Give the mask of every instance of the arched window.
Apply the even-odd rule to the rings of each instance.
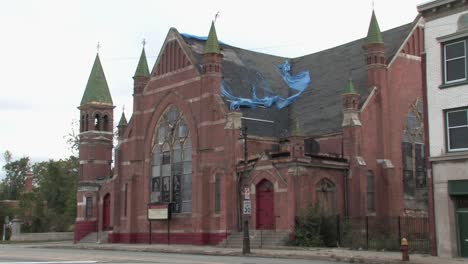
[[[336,188],[334,183],[328,179],[326,178],[322,178],[316,185],[317,202],[319,207],[320,212],[324,215],[330,215],[336,212]]]
[[[94,130],[100,130],[100,124],[101,126],[100,122],[101,121],[100,119],[100,115],[98,114],[96,114],[94,120]]]
[[[88,131],[89,117],[88,113],[87,115],[86,113],[85,125],[85,129],[84,127],[85,131]]]
[[[108,115],[104,115],[103,118],[103,131],[110,131],[109,126],[109,120]]]
[[[426,182],[424,152],[424,138],[423,115],[423,105],[421,100],[417,99],[411,106],[406,118],[402,138],[402,155],[403,185],[405,202],[406,201],[417,199],[426,199],[423,192],[427,192],[426,187]],[[423,190],[421,192],[417,190]],[[408,209],[408,203],[406,203]]]
[[[156,203],[173,203],[172,212],[177,213],[181,213],[191,212],[191,180],[192,172],[191,149],[191,142],[188,128],[184,119],[181,113],[175,106],[170,106],[164,113],[160,119],[155,131],[153,139],[151,181],[151,194],[150,201]]]
[[[367,173],[367,208],[368,212],[372,212],[375,211],[375,197],[374,192],[375,194],[374,179],[375,179],[373,171],[369,170]]]
[[[80,132],[83,132],[85,127],[84,124],[85,120],[85,116],[83,115],[81,116],[80,125]]]

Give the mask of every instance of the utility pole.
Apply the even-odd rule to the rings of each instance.
[[[251,254],[250,248],[249,225],[249,218],[251,209],[250,198],[247,190],[247,195],[245,190],[249,189],[247,182],[248,182],[247,175],[248,154],[247,143],[247,127],[243,126],[241,129],[241,137],[243,140],[244,146],[243,144],[244,156],[244,167],[242,179],[242,183],[241,185],[244,191],[243,214],[243,243],[242,254]]]

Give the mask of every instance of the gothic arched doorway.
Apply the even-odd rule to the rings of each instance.
[[[103,199],[103,218],[102,229],[105,230],[109,230],[110,228],[110,195],[109,193],[105,195]]]
[[[256,211],[257,219],[256,223],[257,229],[266,229],[271,230],[275,228],[274,203],[274,191],[273,184],[269,181],[264,179],[257,185],[256,189],[257,209]]]
[[[326,178],[322,178],[316,185],[316,191],[318,206],[321,214],[324,215],[331,215],[335,213],[336,211],[336,188],[334,183],[328,179]]]

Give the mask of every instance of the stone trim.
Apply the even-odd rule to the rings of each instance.
[[[163,86],[153,90],[149,91],[143,93],[144,96],[157,93],[171,89],[188,84],[193,82],[200,81],[202,77],[198,76],[186,80],[168,85]]]
[[[449,161],[460,160],[464,160],[462,159],[468,160],[468,152],[466,151],[461,151],[463,152],[453,153],[447,153],[447,154],[435,157],[429,157],[429,160],[432,162]]]
[[[215,121],[204,121],[197,125],[199,126],[196,127],[200,128],[202,127],[216,125],[223,124],[227,121],[225,120],[227,119],[223,118]]]

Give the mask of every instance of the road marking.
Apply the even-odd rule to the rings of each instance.
[[[97,263],[97,261],[43,261],[41,262],[0,262],[0,264],[80,264],[93,263]]]

